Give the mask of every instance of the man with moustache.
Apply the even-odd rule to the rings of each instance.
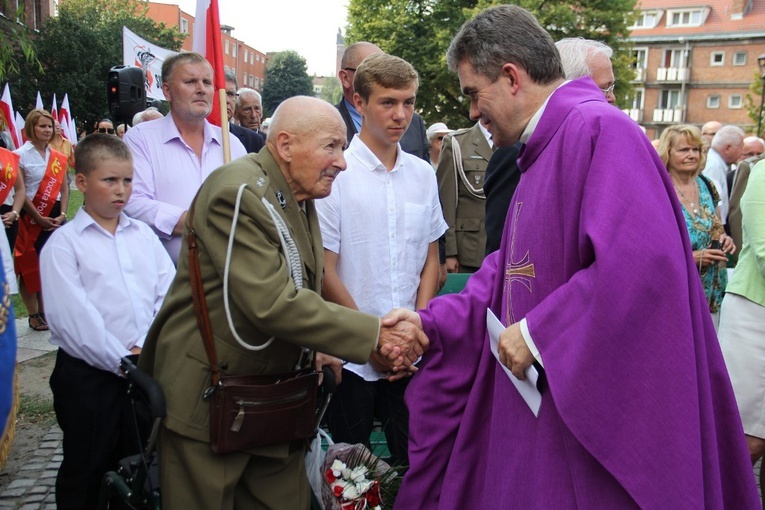
[[[143,122],[128,131],[123,139],[133,153],[134,165],[133,195],[126,209],[127,214],[150,225],[157,234],[173,260],[177,263],[186,211],[205,178],[214,170],[224,163],[221,129],[205,120],[212,108],[214,88],[212,68],[202,55],[188,51],[166,59],[162,66],[163,92],[170,104],[170,113],[163,118],[150,122]],[[246,155],[246,151],[237,138],[231,138],[231,160]]]
[[[324,258],[319,225],[313,200],[329,195],[336,176],[344,169],[345,127],[334,106],[315,98],[300,96],[285,100],[275,111],[265,149],[220,168],[205,181],[193,205],[193,220],[186,227],[195,230],[200,274],[216,353],[224,375],[279,375],[309,365],[316,350],[359,363],[370,360],[382,372],[407,368],[428,343],[414,327],[387,327],[375,316],[326,302],[320,296]],[[225,454],[213,454],[210,447],[209,414],[210,403],[202,395],[210,385],[210,367],[189,293],[190,278],[187,239],[185,232],[177,276],[145,341],[139,365],[163,386],[168,411],[158,438],[163,507],[169,510],[255,508],[309,510],[310,490],[304,464],[305,440],[278,443]],[[339,374],[339,359],[316,355],[315,368],[328,364]],[[229,293],[230,307],[224,307],[224,291]]]

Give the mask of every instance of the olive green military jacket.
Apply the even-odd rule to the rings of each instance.
[[[266,148],[259,153],[251,154],[217,170],[207,178],[196,198],[193,225],[198,239],[200,268],[218,360],[224,375],[278,374],[294,370],[302,346],[359,363],[367,361],[377,341],[379,321],[376,317],[326,302],[319,296],[323,267],[323,250],[319,224],[313,202],[309,200],[304,203],[305,214],[294,198],[277,164]],[[209,402],[201,397],[210,384],[210,366],[197,325],[190,292],[187,239],[184,235],[176,277],[148,335],[140,359],[140,366],[160,383],[166,395],[167,411],[165,426],[180,435],[202,441],[209,441]],[[246,183],[235,233],[229,280],[229,297],[233,322],[240,337],[251,345],[262,345],[273,335],[277,339],[268,347],[259,351],[248,350],[239,345],[233,336],[226,319],[223,298],[223,277],[227,246],[238,189],[242,183]],[[262,201],[264,197],[286,222],[302,259],[304,277],[303,288],[297,291],[288,269],[275,224]],[[263,447],[262,454],[287,456],[289,444]]]
[[[449,257],[456,256],[461,266],[480,267],[485,254],[486,236],[484,224],[485,208],[485,198],[483,190],[486,168],[493,153],[477,122],[472,128],[459,130],[444,138],[437,171],[440,198],[444,216],[449,228],[445,235],[445,255]],[[453,148],[455,142],[459,144],[464,175],[464,180],[455,167]]]

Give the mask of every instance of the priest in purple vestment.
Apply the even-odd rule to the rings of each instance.
[[[526,10],[508,4],[486,10],[465,24],[452,42],[447,57],[450,68],[457,71],[463,92],[471,98],[471,120],[484,122],[498,147],[523,142],[518,164],[523,174],[509,209],[501,249],[488,257],[461,294],[439,297],[418,313],[399,311],[388,320],[405,319],[421,325],[432,343],[406,393],[410,412],[410,466],[394,507],[404,509],[529,508],[690,508],[759,508],[758,494],[734,397],[691,253],[681,209],[661,160],[637,125],[607,102],[591,78],[565,82],[559,56],[550,36]],[[519,378],[533,362],[543,368],[542,403],[536,418],[490,351],[486,327],[487,307],[507,326],[500,338],[500,359]]]

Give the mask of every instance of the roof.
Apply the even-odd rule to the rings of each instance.
[[[765,38],[765,0],[639,0],[637,8],[642,11],[657,10],[662,11],[661,17],[656,27],[652,28],[632,29],[631,40],[678,38],[682,36],[691,39],[713,39],[755,37],[760,36]],[[668,12],[677,9],[692,9],[708,9],[706,18],[700,27],[666,27]],[[750,3],[749,11],[742,15],[740,11],[745,10]],[[739,11],[738,16],[734,11]]]

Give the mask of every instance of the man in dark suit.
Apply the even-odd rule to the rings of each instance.
[[[338,77],[342,85],[343,91],[343,99],[336,105],[346,125],[347,131],[347,142],[349,145],[354,135],[360,131],[361,123],[361,116],[353,105],[354,88],[353,81],[356,69],[361,62],[370,54],[384,53],[379,47],[369,42],[362,41],[353,44],[346,49],[341,60],[341,68],[338,73]],[[407,130],[399,142],[404,151],[421,158],[429,163],[429,146],[424,123],[422,117],[415,113]]]
[[[229,132],[238,138],[244,146],[248,153],[258,153],[263,146],[265,142],[263,138],[252,130],[239,126],[233,123],[235,108],[235,104],[237,97],[237,80],[236,75],[231,69],[225,69],[227,113],[229,121]]]
[[[516,161],[518,152],[521,144],[519,142],[511,146],[498,148],[492,155],[486,169],[483,190],[485,194],[485,216],[484,220],[486,236],[486,255],[499,249],[508,208],[515,190],[519,182],[521,174]]]

